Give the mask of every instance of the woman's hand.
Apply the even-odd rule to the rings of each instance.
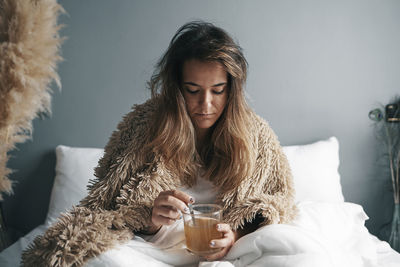
[[[152,212],[152,224],[154,225],[149,228],[152,229],[148,232],[156,232],[160,229],[162,225],[170,225],[174,223],[178,219],[180,219],[181,215],[179,211],[183,212],[188,210],[187,203],[194,203],[194,199],[190,196],[182,191],[176,190],[162,191],[154,201]]]
[[[229,225],[224,223],[220,223],[216,225],[218,231],[223,233],[223,238],[219,239],[215,239],[210,241],[210,247],[215,248],[222,248],[222,250],[216,253],[209,255],[205,256],[205,259],[209,261],[216,260],[223,258],[229,251],[235,242],[239,237],[237,233],[232,231]]]

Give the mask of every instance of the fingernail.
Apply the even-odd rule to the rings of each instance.
[[[186,207],[184,208],[184,212],[187,212],[185,213],[189,212],[189,208],[187,207]]]
[[[190,197],[189,201],[190,203],[194,203],[194,201],[195,201],[193,197]]]
[[[210,244],[211,247],[214,247],[215,246],[215,242],[213,241],[211,241]]]
[[[217,224],[216,228],[218,229],[216,230],[221,230],[221,225]]]

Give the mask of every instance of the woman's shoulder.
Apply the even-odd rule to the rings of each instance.
[[[160,102],[159,98],[155,97],[156,98],[151,98],[140,104],[134,104],[132,107],[132,111],[134,112],[151,113],[157,110]]]
[[[141,104],[136,104],[132,106],[131,111],[124,115],[122,119],[118,124],[116,129],[110,138],[108,146],[109,145],[114,147],[117,143],[120,147],[122,145],[125,149],[129,147],[133,147],[137,148],[142,146],[149,138],[151,125],[153,119],[153,115],[157,109],[157,99],[150,99],[145,102]]]
[[[147,127],[151,122],[154,113],[156,112],[158,104],[158,100],[152,98],[140,104],[134,104],[129,112],[124,115],[122,119],[117,126],[118,130],[123,131],[129,131],[136,130],[142,126]]]
[[[99,165],[96,169],[96,176],[103,179],[110,171],[111,166],[116,166],[117,162],[129,155],[134,155],[136,159],[135,163],[139,164],[144,156],[140,152],[149,138],[149,126],[152,119],[152,115],[156,109],[156,103],[153,98],[143,103],[133,106],[130,112],[123,116],[122,120],[118,124],[117,129],[113,131],[105,148],[105,153],[103,158],[99,161]]]
[[[131,108],[130,112],[129,112],[124,116],[131,119],[140,120],[138,121],[143,120],[148,118],[152,116],[156,111],[158,109],[158,105],[159,101],[157,98],[151,98],[140,104],[134,104]]]
[[[271,127],[268,121],[261,116],[252,111],[250,117],[252,121],[250,125],[251,129],[251,131],[255,136],[256,140],[260,145],[260,143],[269,144],[278,144],[279,146],[279,141],[277,136],[274,131]]]
[[[272,131],[272,130],[267,120],[262,117],[254,112],[252,109],[250,112],[250,119],[251,121],[250,126],[254,128],[255,132],[266,131]]]

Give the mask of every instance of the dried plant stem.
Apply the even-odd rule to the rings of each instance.
[[[385,128],[388,139],[388,145],[387,145],[389,157],[389,162],[391,174],[392,186],[394,191],[393,192],[394,197],[394,201],[397,205],[399,203],[398,184],[397,178],[395,182],[395,174],[393,158],[392,145],[391,138],[388,127],[385,124]]]
[[[396,190],[397,198],[399,201],[400,197],[400,189],[399,178],[400,180],[399,176],[400,162],[400,151],[397,152],[397,156],[396,173],[396,183],[397,187]]]

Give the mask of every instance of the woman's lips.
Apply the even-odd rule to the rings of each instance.
[[[213,116],[215,114],[211,113],[195,113],[195,115],[201,118],[208,118]]]

